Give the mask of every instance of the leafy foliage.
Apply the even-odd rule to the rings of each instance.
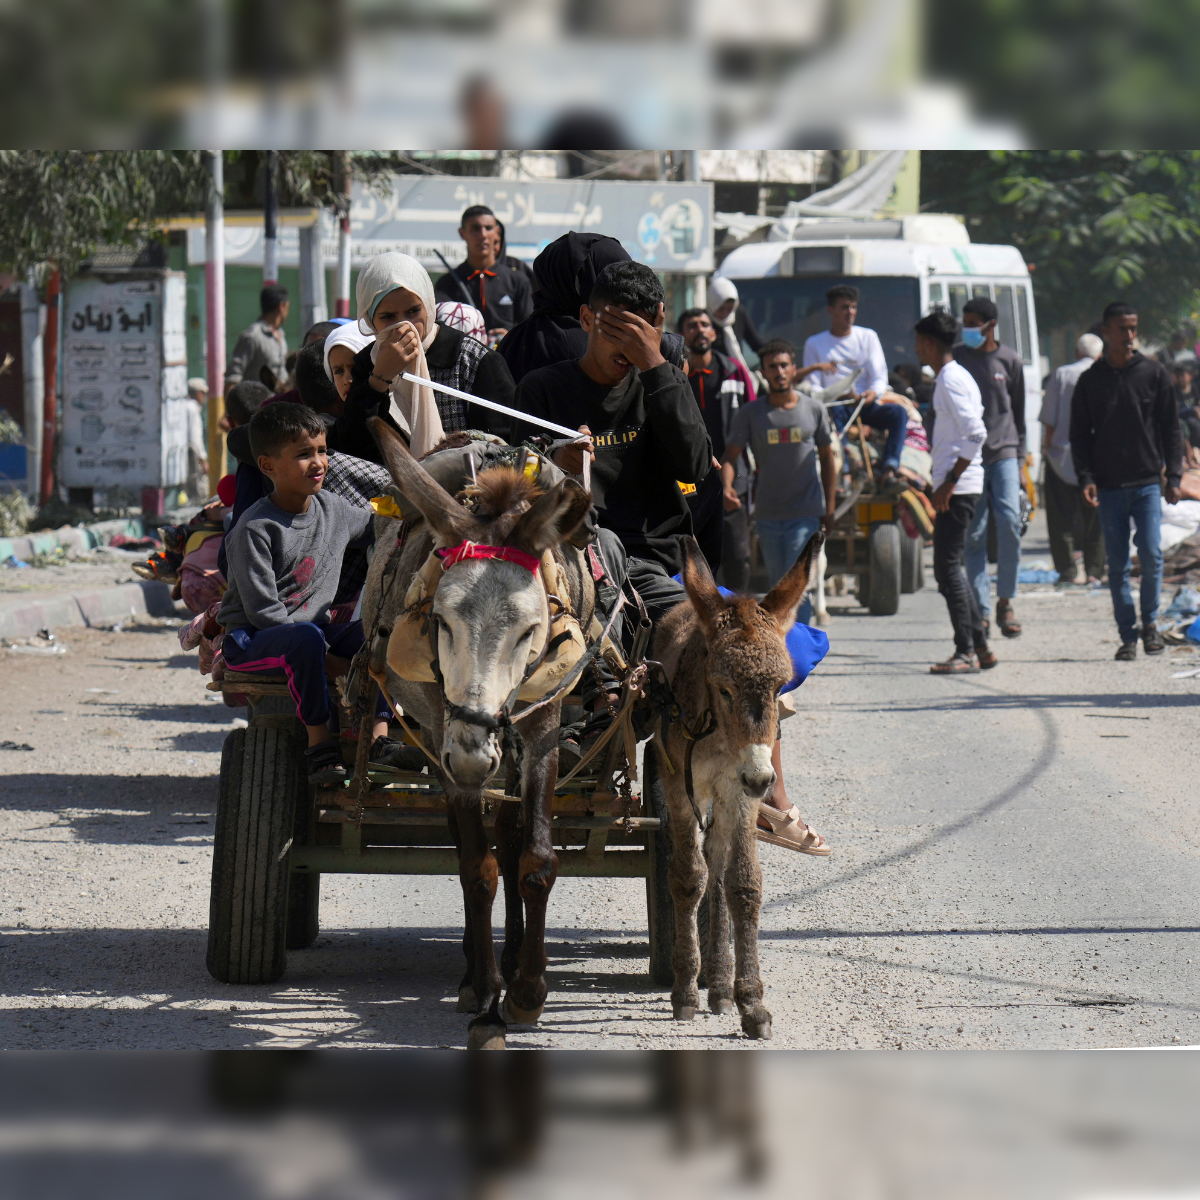
[[[922,152],[922,209],[966,213],[972,241],[1015,244],[1034,267],[1033,285],[1043,323],[1049,328],[1070,322],[1091,324],[1108,301],[1122,297],[1137,306],[1146,335],[1166,335],[1191,309],[1200,290],[1200,151],[1110,151]]]
[[[4,150],[0,152],[0,267],[22,276],[28,267],[53,262],[69,274],[100,244],[140,244],[152,235],[154,219],[174,213],[202,211],[210,195],[210,175],[201,153],[148,150],[100,152]]]

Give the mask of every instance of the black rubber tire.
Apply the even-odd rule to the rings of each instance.
[[[869,610],[872,615],[890,616],[898,612],[901,589],[901,531],[894,522],[877,522],[870,526],[868,547],[870,578]]]
[[[924,544],[921,538],[912,538],[901,528],[900,546],[901,550],[901,593],[912,594],[922,589],[924,585],[924,563],[923,556]]]
[[[649,974],[653,986],[670,988],[674,981],[672,958],[674,939],[674,908],[669,886],[670,836],[669,817],[664,785],[660,777],[656,750],[648,743],[644,749],[643,772],[643,791],[647,815],[661,820],[660,830],[647,833],[650,867],[646,881],[649,940]]]
[[[224,983],[257,984],[276,982],[285,971],[289,892],[288,847],[293,834],[297,798],[307,785],[301,772],[302,754],[291,731],[273,727],[259,727],[232,731],[223,748],[218,809],[215,829],[207,963],[211,976]]]

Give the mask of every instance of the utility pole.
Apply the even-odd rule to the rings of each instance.
[[[56,266],[50,275],[46,296],[47,318],[43,345],[44,361],[44,388],[40,498],[43,505],[50,501],[55,489],[55,459],[57,412],[58,352],[62,282],[61,272]]]
[[[337,155],[338,171],[337,181],[342,197],[342,211],[340,223],[337,280],[335,292],[335,316],[346,318],[350,317],[351,241],[350,218],[350,156],[348,151],[339,151]]]
[[[212,193],[206,218],[206,294],[207,362],[209,393],[207,412],[207,439],[210,495],[216,493],[218,483],[225,472],[225,444],[220,422],[224,414],[225,314],[223,172],[223,152],[218,150],[210,154]]]
[[[276,180],[277,152],[269,149],[266,153],[266,165],[264,185],[264,245],[263,278],[264,286],[278,283],[278,243],[277,239],[278,203]]]
[[[32,501],[39,498],[41,486],[41,432],[43,425],[44,393],[44,368],[41,323],[42,317],[32,268],[26,282],[20,285],[21,340],[24,395],[24,431],[27,456],[26,491]]]

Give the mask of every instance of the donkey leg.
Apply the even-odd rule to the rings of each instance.
[[[524,921],[521,895],[519,891],[519,868],[523,834],[520,809],[516,803],[500,802],[494,831],[497,855],[503,880],[505,905],[505,934],[501,957],[501,973],[506,984],[511,984],[516,971],[524,933]],[[505,793],[513,796],[518,776],[515,765],[510,765],[506,776]]]
[[[742,1017],[742,1029],[751,1039],[771,1039],[771,1014],[763,1005],[763,987],[758,956],[758,932],[762,898],[762,875],[757,855],[757,844],[754,834],[757,803],[747,805],[738,822],[726,876],[728,901],[733,921],[735,959],[734,996]]]
[[[707,949],[707,969],[708,1001],[711,1012],[730,1015],[734,1010],[734,963],[729,934],[729,914],[726,879],[732,849],[733,835],[730,806],[718,800],[714,807],[714,821],[707,840],[706,854],[708,866],[709,942]]]
[[[827,558],[824,544],[818,552],[815,568],[815,593],[813,605],[814,619],[815,625],[823,627],[829,623],[829,616],[826,604],[825,575],[827,568]]]
[[[503,1049],[506,1029],[498,1011],[502,982],[495,960],[491,922],[498,877],[498,864],[489,844],[483,823],[480,793],[447,788],[447,803],[456,807],[461,842],[460,853],[460,878],[471,931],[474,956],[474,973],[472,985],[478,998],[478,1014],[468,1025],[468,1047],[472,1049]]]
[[[478,996],[474,987],[475,960],[473,923],[471,917],[471,906],[464,889],[464,929],[462,944],[465,962],[465,971],[458,987],[457,1012],[476,1014],[479,1010]],[[447,804],[448,827],[458,854],[461,867],[463,849],[458,820],[454,806]]]
[[[685,791],[681,771],[665,779],[672,847],[668,877],[675,917],[672,963],[675,981],[671,992],[673,1018],[679,1021],[692,1021],[699,1005],[698,979],[701,963],[697,923],[697,911],[704,894],[707,870],[701,846],[701,835]]]
[[[551,805],[558,769],[557,739],[560,720],[560,705],[552,704],[524,728],[525,746],[522,764],[522,807],[524,819],[523,841],[518,873],[519,892],[525,903],[525,931],[519,954],[517,970],[508,987],[504,1009],[506,1020],[516,1024],[533,1024],[540,1018],[547,997],[545,939],[547,903],[557,876],[558,859],[553,847],[551,833]]]

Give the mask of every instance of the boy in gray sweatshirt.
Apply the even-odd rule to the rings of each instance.
[[[222,650],[227,664],[236,671],[283,671],[307,732],[309,780],[322,784],[341,782],[347,774],[336,739],[331,736],[326,666],[344,666],[365,640],[360,620],[331,626],[329,616],[346,547],[369,545],[373,537],[373,513],[321,489],[328,467],[324,424],[316,413],[300,405],[274,402],[259,409],[249,425],[251,444],[259,468],[272,483],[273,491],[249,507],[226,537],[230,580],[217,620],[226,630]],[[381,695],[377,707],[372,752],[387,732],[388,705]]]

